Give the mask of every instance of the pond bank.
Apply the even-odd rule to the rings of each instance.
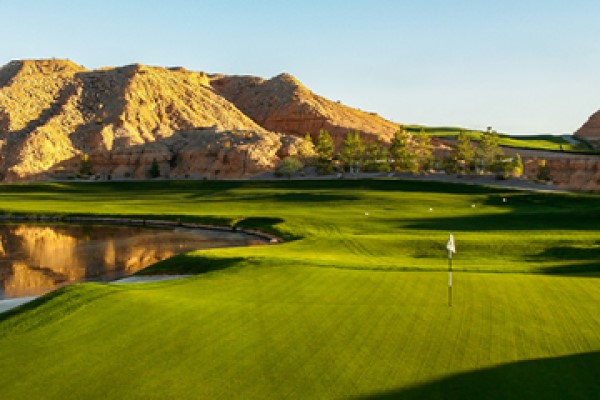
[[[156,228],[164,228],[205,231],[212,231],[245,235],[259,240],[251,239],[258,244],[272,244],[283,243],[283,238],[257,230],[195,223],[189,223],[177,221],[130,218],[104,217],[74,216],[43,215],[27,214],[5,215],[0,214],[0,222],[21,223],[19,222],[42,223],[88,224],[111,225]],[[185,278],[192,275],[173,274],[175,275],[161,275],[129,276],[110,282],[118,284],[141,283]],[[42,294],[31,293],[25,297],[12,297],[4,299],[0,298],[0,314],[40,297]]]
[[[70,216],[37,215],[33,214],[21,215],[20,214],[12,215],[0,214],[0,221],[9,222],[53,222],[76,223],[92,223],[116,225],[122,225],[143,226],[161,228],[180,228],[210,230],[214,231],[243,233],[266,241],[271,244],[282,243],[283,238],[257,230],[245,228],[229,227],[215,225],[195,223],[189,223],[177,221],[129,218],[107,217]]]
[[[131,276],[122,278],[109,283],[112,284],[121,284],[144,283],[156,282],[186,278],[193,275],[157,275],[155,276]],[[0,300],[0,313],[3,313],[39,298],[41,296],[30,296],[32,297],[13,298]]]

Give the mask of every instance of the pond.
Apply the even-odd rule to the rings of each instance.
[[[42,224],[17,223],[13,224],[0,224],[0,299],[37,296],[68,284],[86,281],[109,281],[130,275],[152,264],[177,254],[193,250],[220,247],[243,246],[265,243],[255,236],[234,232],[176,228],[153,228],[145,226],[101,225],[89,224],[64,224],[56,223]]]

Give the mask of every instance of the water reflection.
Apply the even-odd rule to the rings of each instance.
[[[16,225],[0,224],[0,298],[8,298],[40,295],[65,284],[89,280],[110,280],[131,274],[149,265],[179,253],[202,248],[237,246],[256,244],[256,239],[249,236],[236,233],[190,230],[186,229],[156,229],[144,227],[124,226],[70,225],[36,225],[22,224]]]

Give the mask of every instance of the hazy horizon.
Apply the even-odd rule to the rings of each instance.
[[[356,108],[375,112],[398,123],[483,129],[488,126],[507,133],[570,133],[579,128],[600,105],[600,81],[596,75],[600,65],[600,28],[595,20],[600,13],[600,4],[592,1],[505,1],[500,4],[482,4],[474,0],[458,0],[452,3],[430,0],[417,2],[381,0],[375,3],[366,1],[293,2],[277,1],[198,1],[174,0],[168,4],[136,1],[121,4],[115,0],[87,3],[65,0],[48,3],[33,1],[23,4],[0,0],[0,9],[5,21],[0,27],[0,34],[6,39],[0,51],[0,64],[14,59],[67,58],[90,69],[136,63],[163,66],[182,66],[193,71],[271,77],[283,72],[289,72],[318,94]]]

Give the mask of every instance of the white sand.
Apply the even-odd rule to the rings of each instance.
[[[0,313],[4,312],[29,302],[37,298],[37,296],[32,297],[15,298],[0,300]]]
[[[134,276],[126,277],[109,283],[116,284],[141,283],[163,281],[177,279],[186,278],[194,275],[161,275],[159,276]],[[21,305],[29,302],[39,297],[40,296],[34,296],[32,297],[28,297],[4,299],[0,300],[0,313],[2,313],[17,307]]]
[[[139,283],[162,281],[186,278],[194,275],[161,275],[153,276],[149,276],[131,276],[127,277],[111,282],[113,284]]]

